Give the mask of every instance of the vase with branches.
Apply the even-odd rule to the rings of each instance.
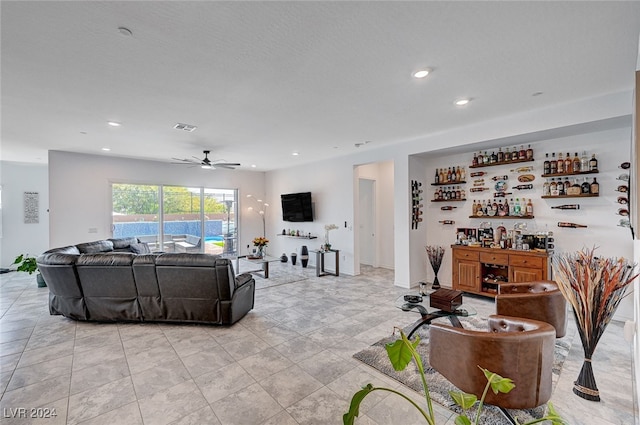
[[[629,265],[625,259],[620,259],[597,257],[595,253],[595,247],[574,253],[555,254],[552,259],[552,265],[556,281],[560,290],[567,301],[572,307],[584,351],[584,363],[577,379],[574,383],[573,392],[580,397],[593,401],[600,401],[599,392],[596,384],[591,362],[592,355],[600,339],[613,316],[628,287],[638,275],[635,271],[635,265]]]
[[[442,261],[445,251],[444,247],[440,246],[425,246],[428,258],[435,275],[434,280],[432,285],[432,289],[439,289],[442,287],[439,283],[437,275],[441,266]]]

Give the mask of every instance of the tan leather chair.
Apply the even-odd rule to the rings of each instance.
[[[501,315],[525,318],[547,322],[556,328],[556,337],[561,338],[566,334],[567,324],[567,303],[556,283],[552,281],[544,280],[539,281],[504,284],[500,285],[499,293],[496,297],[496,314]]]
[[[515,388],[507,394],[488,392],[484,402],[506,409],[532,408],[544,404],[550,399],[552,390],[552,369],[554,358],[555,330],[549,323],[512,317],[493,315],[488,318],[489,332],[459,328],[442,323],[432,323],[430,327],[429,362],[432,367],[462,391],[481,397],[487,382],[486,378],[478,366],[513,380]]]

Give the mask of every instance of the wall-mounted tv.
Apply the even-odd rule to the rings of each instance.
[[[313,221],[313,216],[311,192],[302,192],[304,193],[282,194],[281,196],[282,212],[284,221],[295,222],[302,222]]]

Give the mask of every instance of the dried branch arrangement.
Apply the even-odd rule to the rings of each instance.
[[[598,343],[624,295],[627,287],[638,276],[634,271],[635,265],[629,265],[625,259],[604,258],[595,256],[595,248],[580,251],[576,253],[566,253],[554,255],[552,262],[555,278],[560,290],[573,309],[585,355],[585,361],[579,376],[575,383],[573,392],[579,396],[588,400],[599,401],[600,399],[591,364],[591,358]]]
[[[433,269],[435,276],[432,286],[433,289],[439,289],[440,286],[437,275],[441,265],[445,250],[443,246],[425,246],[429,261]]]

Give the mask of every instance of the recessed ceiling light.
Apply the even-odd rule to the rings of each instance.
[[[111,148],[108,147],[104,147],[100,149],[103,151],[111,151]]]
[[[106,123],[110,126],[116,127],[120,127],[121,125],[121,123],[113,121],[109,121]]]
[[[472,99],[467,98],[463,98],[455,101],[455,104],[458,106],[462,106],[467,105],[470,101]]]
[[[413,77],[418,79],[425,78],[431,71],[431,69],[430,68],[426,68],[417,71],[413,73]]]
[[[294,156],[298,156],[299,154],[299,152],[293,152],[292,155]]]
[[[256,168],[257,167],[256,164],[251,164],[252,169],[253,168]]]

